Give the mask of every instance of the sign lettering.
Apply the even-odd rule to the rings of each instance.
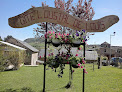
[[[85,21],[84,21],[77,17],[73,16],[72,16],[69,14],[61,10],[56,8],[46,7],[35,7],[37,8],[32,8],[28,10],[21,14],[14,17],[9,18],[9,25],[14,28],[21,28],[26,27],[33,24],[41,22],[47,22],[59,24],[63,26],[68,27],[75,30],[80,30],[84,29],[88,32],[102,32],[109,28],[111,26],[119,21],[119,20],[118,16],[114,15],[106,16],[102,18],[97,20]]]

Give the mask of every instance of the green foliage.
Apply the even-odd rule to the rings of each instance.
[[[45,44],[44,41],[45,43],[44,39],[43,39],[39,37],[40,38],[29,38],[25,40],[23,40],[32,46],[39,50],[42,49],[44,49]]]
[[[120,66],[120,69],[122,69],[122,63]]]
[[[33,89],[27,87],[23,87],[21,90],[21,92],[35,92],[31,90]]]
[[[25,58],[25,53],[22,51],[17,52],[13,51],[14,52],[10,52],[8,58],[8,63],[12,64],[13,66],[14,64],[14,70],[17,70],[20,66],[20,64],[24,62]]]
[[[4,48],[0,47],[0,73],[2,70],[3,72],[6,66],[7,66],[6,61],[7,61],[6,57],[3,56],[3,54],[2,49]]]
[[[108,60],[108,57],[104,56],[101,56],[102,60]]]
[[[19,65],[25,61],[25,55],[26,57],[25,52],[26,51],[11,51],[5,52],[4,49],[3,51],[1,47],[0,52],[0,71],[4,71],[9,65],[14,65],[14,68],[12,69],[16,70],[21,66]]]
[[[30,90],[36,92],[41,92],[43,89],[43,75],[44,69],[43,65],[41,65],[37,67],[24,67],[26,66],[21,67],[18,71],[11,71],[1,72],[0,75],[0,92],[5,92],[6,89],[10,89],[15,90],[18,92],[21,92],[23,88],[23,90]],[[101,70],[96,68],[99,66],[95,65],[93,72],[92,65],[93,64],[86,64],[85,66],[88,72],[88,74],[85,74],[85,92],[121,92],[122,88],[122,77],[121,79],[122,73],[122,69],[119,69],[115,67],[107,66],[102,66]],[[69,82],[69,67],[70,66],[66,65],[64,71],[63,77],[62,78],[58,78],[57,76],[59,69],[57,69],[57,72],[52,71],[52,69],[46,71],[46,92],[81,92],[82,90],[82,77],[83,79],[82,73],[82,69],[72,69],[74,70],[72,83],[71,88],[68,89],[64,88]],[[27,92],[29,91],[24,91]],[[10,90],[9,92],[11,92]]]
[[[76,64],[80,63],[82,64],[82,58],[81,57],[73,56],[69,58],[70,63],[74,65],[78,65]]]
[[[7,58],[2,55],[4,54],[0,53],[0,73],[2,70],[3,72],[6,66],[7,68]]]

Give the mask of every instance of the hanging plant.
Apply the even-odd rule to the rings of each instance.
[[[82,63],[83,58],[82,57],[78,57],[78,54],[75,54],[77,55],[69,58],[70,64],[71,64],[73,68],[79,68],[80,66],[81,64],[82,66],[83,61]],[[84,60],[84,62],[85,62],[85,61]]]
[[[59,38],[54,39],[56,38],[52,39],[52,42],[53,46],[58,47],[60,44],[61,43]]]
[[[61,42],[59,34],[58,33],[54,35],[53,36],[52,42],[53,46],[58,47],[59,46]]]

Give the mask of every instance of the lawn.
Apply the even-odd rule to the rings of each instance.
[[[41,92],[43,88],[43,65],[41,65],[37,67],[30,67],[24,66],[19,69],[20,70],[14,71],[10,71],[0,72],[0,92]],[[110,66],[102,66],[102,68],[101,69],[97,69],[97,65],[95,65],[95,68],[93,72],[92,64],[86,64],[86,68],[88,72],[88,74],[85,74],[85,92],[122,92],[122,69]],[[82,92],[82,69],[74,69],[75,73],[74,71],[73,76],[72,87],[68,89],[64,88],[68,82],[69,80],[69,67],[68,64],[64,70],[64,73],[62,78],[58,78],[58,68],[56,73],[51,69],[46,71],[46,92]],[[26,90],[30,90],[31,91],[26,91]]]

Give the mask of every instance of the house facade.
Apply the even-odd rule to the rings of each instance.
[[[10,36],[11,37],[8,37],[5,41],[10,43],[21,47],[26,49],[26,60],[24,64],[27,65],[36,65],[36,61],[38,60],[38,54],[39,50],[38,50],[27,43],[14,38]]]
[[[114,57],[121,57],[122,59],[122,47],[120,46],[111,46],[110,48],[110,44],[106,42],[105,42],[100,45],[90,45],[86,48],[89,49],[96,50],[99,56],[104,56],[108,57],[108,61],[110,57],[110,52],[111,54],[111,58]]]

